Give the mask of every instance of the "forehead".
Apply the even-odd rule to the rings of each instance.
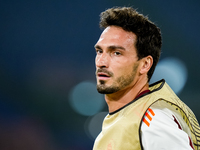
[[[108,26],[102,33],[96,45],[105,46],[114,45],[118,45],[122,46],[126,48],[127,46],[127,48],[131,46],[131,47],[135,45],[134,44],[136,40],[136,35],[134,33],[123,30],[121,27],[113,26]]]

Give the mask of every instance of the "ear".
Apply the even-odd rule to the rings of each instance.
[[[150,69],[153,63],[153,59],[152,56],[149,55],[149,56],[142,58],[142,65],[140,70],[140,74],[143,74],[148,73],[148,72]]]

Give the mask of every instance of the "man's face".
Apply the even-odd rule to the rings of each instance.
[[[119,27],[113,26],[109,26],[104,30],[95,46],[96,52],[97,53],[95,61],[96,65],[97,91],[98,89],[99,93],[105,94],[109,94],[117,92],[123,90],[125,90],[134,86],[136,79],[138,75],[138,67],[139,63],[136,51],[134,44],[136,41],[136,36],[133,32],[128,32]]]

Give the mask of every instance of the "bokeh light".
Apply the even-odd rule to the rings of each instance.
[[[184,87],[187,80],[187,78],[188,74],[187,69],[185,65],[180,59],[173,57],[169,57],[160,61],[157,66],[151,80],[151,83],[155,82],[163,78],[165,79],[165,80],[173,90],[176,94],[180,93],[183,88]]]
[[[70,94],[70,103],[73,109],[78,113],[85,116],[91,116],[101,111],[105,104],[105,102],[103,98],[103,95],[99,94],[96,89],[96,83],[89,81],[83,81],[75,86],[72,90]]]
[[[108,113],[109,112],[101,112],[93,116],[88,118],[85,124],[85,131],[88,136],[93,140],[97,137],[100,132],[102,128],[102,124],[105,117]]]

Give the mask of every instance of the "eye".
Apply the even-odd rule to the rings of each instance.
[[[98,50],[97,48],[96,53],[99,54],[103,53],[103,51],[99,49]]]
[[[121,52],[116,51],[116,52],[113,53],[117,56],[121,55]]]

